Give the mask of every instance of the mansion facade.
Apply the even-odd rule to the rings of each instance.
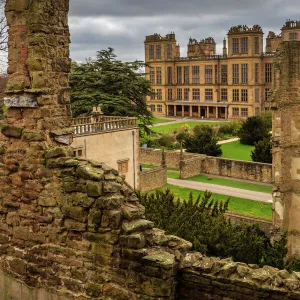
[[[222,55],[216,55],[216,41],[210,37],[199,41],[189,38],[187,57],[180,57],[180,47],[177,43],[175,33],[168,34],[164,37],[158,34],[146,36],[145,47],[146,74],[152,85],[152,95],[147,98],[147,103],[154,116],[177,116],[210,119],[242,119],[258,114],[264,110],[268,110],[270,105],[269,99],[273,76],[272,63],[277,48],[282,41],[300,40],[300,21],[287,21],[281,30],[281,34],[277,35],[273,32],[269,32],[266,42],[266,48],[264,52],[262,27],[255,25],[251,28],[244,26],[233,26],[228,33],[228,40],[224,39]]]

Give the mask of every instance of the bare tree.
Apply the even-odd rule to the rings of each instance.
[[[8,37],[7,32],[7,25],[5,15],[5,8],[6,0],[0,0],[0,52],[7,51],[7,41]]]

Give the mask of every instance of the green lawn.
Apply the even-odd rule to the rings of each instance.
[[[196,121],[185,121],[187,122],[183,122],[172,124],[168,124],[156,127],[151,128],[151,130],[157,133],[173,133],[174,131],[178,131],[180,127],[187,124],[188,125],[192,128],[196,126],[197,125],[207,125],[212,126],[225,124],[227,122],[214,122]]]
[[[252,161],[251,155],[251,151],[254,150],[254,146],[246,145],[242,144],[238,141],[233,141],[235,142],[226,143],[221,145],[221,148],[223,152],[222,157],[225,158],[233,159],[238,160]]]
[[[200,182],[211,184],[222,185],[220,186],[225,186],[242,189],[252,191],[254,191],[266,193],[272,193],[272,186],[260,185],[253,183],[244,182],[221,178],[211,177],[203,175],[199,175],[185,180]],[[177,175],[177,179],[179,177],[178,173],[174,175],[174,172],[173,174],[169,172],[168,177],[172,178],[176,178],[175,176]],[[208,178],[212,178],[209,181]]]
[[[265,203],[242,198],[234,197],[230,197],[229,210],[231,212],[240,213],[246,215],[259,217],[268,219],[272,219],[272,203]],[[183,199],[188,199],[190,192],[193,192],[195,198],[200,194],[201,196],[204,192],[196,190],[185,188],[180,187],[167,184],[162,189],[170,189],[174,193],[176,197],[179,197]],[[219,194],[213,194],[213,199],[220,201],[226,201],[228,198],[228,196]]]
[[[152,119],[152,123],[155,124],[164,123],[171,122],[171,120],[158,118],[154,117]]]

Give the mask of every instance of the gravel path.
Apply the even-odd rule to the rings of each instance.
[[[214,193],[227,195],[230,196],[244,198],[257,201],[271,203],[273,202],[271,194],[260,192],[252,191],[241,189],[223,186],[213,184],[209,184],[191,181],[185,180],[181,180],[169,178],[167,179],[168,184],[175,185],[180,187],[184,187],[192,189],[199,190],[203,191],[208,190]]]

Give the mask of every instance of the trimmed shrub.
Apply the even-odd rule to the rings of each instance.
[[[245,121],[244,121],[240,130],[239,133],[240,142],[243,144],[253,145],[257,142],[264,139],[270,136],[268,127],[264,121],[261,116],[253,116],[255,117],[250,117]]]
[[[269,138],[265,138],[262,140],[254,144],[255,148],[251,153],[251,157],[253,161],[257,162],[268,163],[272,163],[272,146],[271,142],[270,137]]]
[[[204,125],[198,125],[194,127],[193,131],[193,135],[189,136],[185,141],[184,146],[188,152],[194,153],[205,154],[211,156],[221,156],[222,154],[221,146],[217,144],[218,139],[217,138],[213,136],[213,130],[210,126]]]

